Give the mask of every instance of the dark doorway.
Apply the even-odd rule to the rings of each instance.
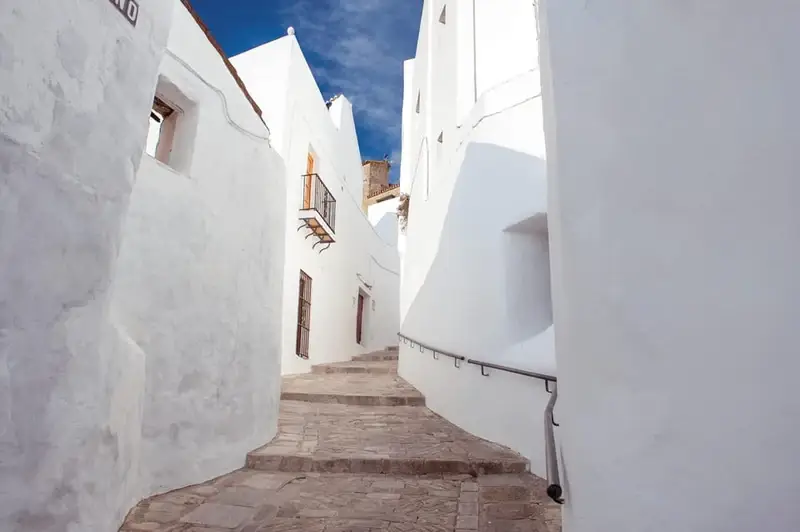
[[[359,293],[358,296],[357,311],[356,334],[356,339],[358,344],[362,344],[362,333],[364,313],[365,299],[363,294]]]

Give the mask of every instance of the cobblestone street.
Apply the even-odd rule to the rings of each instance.
[[[425,408],[423,396],[396,375],[396,353],[385,352],[357,357],[352,363],[317,366],[312,374],[284,378],[278,436],[267,445],[248,454],[246,468],[197,486],[189,487],[143,501],[130,514],[121,531],[218,532],[306,531],[313,532],[421,531],[554,532],[560,530],[560,508],[545,496],[545,482],[527,472],[527,460],[504,447],[473,437]]]

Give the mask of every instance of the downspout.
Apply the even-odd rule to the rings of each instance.
[[[555,443],[554,428],[555,424],[553,414],[554,407],[557,400],[557,382],[552,383],[552,392],[545,410],[544,420],[545,442],[547,488],[547,493],[549,497],[559,504],[563,504],[563,490],[560,481],[557,453]]]

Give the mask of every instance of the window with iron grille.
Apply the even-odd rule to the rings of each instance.
[[[312,280],[306,273],[301,270],[300,273],[299,292],[298,311],[297,328],[296,353],[300,358],[309,359],[309,340],[310,326],[311,296]]]

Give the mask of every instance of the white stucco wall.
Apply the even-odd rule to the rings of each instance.
[[[390,245],[396,247],[398,244],[399,229],[397,211],[399,204],[399,198],[395,197],[369,206],[367,215],[370,222],[375,228],[381,239]]]
[[[200,27],[181,3],[176,1],[167,54],[161,66],[158,93],[183,108],[175,141],[186,151],[183,166],[177,171],[144,154],[131,201],[116,277],[114,309],[127,334],[146,355],[146,393],[142,433],[142,486],[145,496],[202,481],[241,467],[246,452],[270,440],[276,432],[280,379],[281,308],[285,238],[285,179],[283,163],[266,138],[269,134]],[[181,129],[181,121],[191,122],[192,128]]]
[[[348,359],[356,354],[394,344],[399,326],[399,260],[396,247],[382,240],[361,209],[362,172],[360,155],[350,102],[343,95],[336,99],[328,110],[295,36],[286,36],[279,40],[246,52],[232,60],[256,100],[268,116],[279,116],[272,130],[284,140],[278,150],[286,163],[287,192],[285,196],[287,237],[284,277],[282,370],[284,374],[308,372],[311,365]],[[335,242],[320,254],[321,245],[312,250],[313,238],[306,239],[307,229],[296,230],[301,224],[297,214],[302,204],[302,188],[309,149],[315,153],[316,170],[336,200]],[[312,278],[311,319],[308,361],[296,356],[296,337],[299,275],[301,269]],[[356,302],[360,289],[368,296],[362,344],[356,343]],[[285,79],[286,87],[276,86]]]
[[[145,358],[120,332],[110,310],[110,288],[133,181],[145,144],[148,114],[171,18],[171,6],[156,0],[141,0],[137,27],[132,27],[109,2],[72,2],[58,10],[47,0],[5,0],[0,18],[0,274],[0,530],[11,532],[75,532],[115,530],[139,494],[137,482]]]
[[[405,238],[401,295],[403,333],[424,343],[474,359],[547,373],[555,371],[550,295],[544,138],[538,70],[536,66],[536,24],[533,4],[524,0],[475,0],[479,16],[475,21],[477,53],[459,43],[473,40],[472,2],[448,3],[446,25],[438,21],[444,1],[427,0],[424,7],[416,59],[406,63],[401,188],[410,194],[410,216]],[[478,367],[468,365],[457,371],[450,359],[437,360],[404,347],[399,372],[424,393],[431,408],[458,425],[482,437],[513,447],[531,460],[533,472],[544,474],[543,412],[548,396],[541,381],[497,372],[483,378]],[[476,70],[480,80],[476,101],[474,80],[462,73]],[[509,32],[502,22],[511,17],[521,32]],[[415,109],[420,94],[420,112]]]
[[[257,95],[259,102],[286,101],[288,95],[291,52],[297,40],[282,38],[264,44],[247,52],[231,58],[231,62],[246,84],[249,92],[253,95]],[[274,105],[260,106],[262,110],[264,120],[270,126],[270,140],[273,147],[281,153],[286,147],[286,140],[288,110],[280,106]]]
[[[800,4],[784,2],[677,2],[671,1],[586,3],[542,0],[542,38],[549,50],[545,80],[550,171],[554,303],[559,376],[559,411],[564,483],[566,490],[565,531],[787,531],[800,529],[798,466],[800,462],[797,326],[800,309],[799,256],[800,214],[795,199],[800,195],[797,91],[800,81],[793,51],[800,45]]]

